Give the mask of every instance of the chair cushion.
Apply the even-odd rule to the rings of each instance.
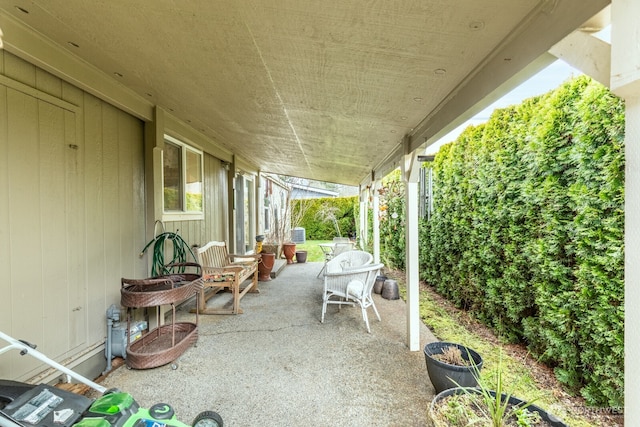
[[[357,298],[361,298],[364,290],[364,286],[365,286],[363,282],[359,280],[351,280],[347,285],[346,291],[347,295],[350,295]]]
[[[223,273],[219,274],[213,274],[205,276],[204,278],[206,282],[230,282],[234,280],[235,278],[235,274],[233,273]]]

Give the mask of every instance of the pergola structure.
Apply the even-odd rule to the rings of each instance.
[[[210,150],[225,150],[264,172],[360,186],[363,212],[371,199],[374,210],[374,252],[378,260],[377,189],[383,176],[400,166],[408,194],[416,194],[418,161],[425,148],[558,57],[607,86],[626,101],[626,261],[625,378],[627,403],[640,396],[640,367],[633,361],[640,352],[640,314],[631,308],[640,305],[640,251],[634,245],[640,226],[640,100],[640,2],[629,0],[497,0],[477,1],[407,0],[367,2],[352,0],[245,0],[223,1],[181,0],[88,2],[83,0],[0,0],[0,22],[5,50],[73,84],[147,123],[167,114],[211,142]],[[418,200],[406,198],[408,311],[407,346],[418,351]],[[597,39],[593,33],[611,24],[611,44]],[[628,405],[625,416],[628,423],[640,418],[640,407]]]

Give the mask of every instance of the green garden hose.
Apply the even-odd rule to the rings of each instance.
[[[179,234],[172,232],[163,232],[157,236],[146,245],[140,254],[141,257],[152,244],[153,246],[153,253],[151,275],[154,277],[172,273],[172,269],[167,267],[174,264],[187,262],[187,253],[190,253],[194,261],[197,262],[197,259],[189,246],[182,238]],[[165,244],[167,241],[171,242],[173,250],[173,256],[167,263],[165,260]],[[181,267],[181,273],[185,267]]]

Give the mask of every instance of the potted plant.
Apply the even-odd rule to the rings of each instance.
[[[258,277],[259,281],[267,281],[271,280],[271,273],[275,265],[275,261],[277,257],[280,250],[280,246],[276,243],[264,242],[260,251],[261,259],[258,265],[258,269],[259,275]]]
[[[275,258],[279,258],[279,254],[281,249],[280,245],[278,243],[268,242],[264,242],[262,246],[262,247],[261,253],[265,253],[274,254]]]
[[[453,427],[475,425],[498,427],[514,426],[527,427],[567,427],[566,424],[552,414],[533,404],[535,400],[527,402],[513,396],[511,392],[506,390],[502,371],[502,354],[498,367],[493,378],[494,390],[489,386],[487,381],[481,378],[479,369],[473,368],[473,373],[478,387],[460,387],[450,388],[438,393],[432,401],[429,410],[430,417],[435,427]]]
[[[474,373],[482,368],[483,360],[481,356],[474,350],[461,344],[438,341],[425,345],[424,350],[426,365],[429,377],[435,389],[437,394],[444,390],[460,386],[463,387],[474,387],[478,384]]]

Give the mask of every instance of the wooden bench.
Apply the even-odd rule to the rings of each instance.
[[[258,293],[258,263],[261,255],[245,255],[229,254],[225,242],[213,241],[196,250],[198,259],[201,266],[204,280],[204,286],[203,291],[199,293],[197,305],[200,314],[239,314],[243,312],[240,306],[240,300],[247,292]],[[233,296],[231,307],[217,308],[207,308],[207,301],[218,292],[227,288],[230,290]],[[241,290],[241,285],[250,278],[250,283]]]

